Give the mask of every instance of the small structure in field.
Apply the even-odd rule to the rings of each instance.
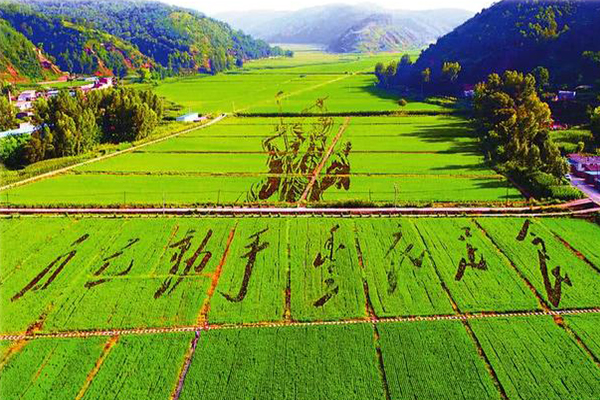
[[[176,118],[176,121],[181,122],[197,122],[202,121],[207,119],[206,115],[201,117],[200,118],[199,113],[188,113],[183,115]]]

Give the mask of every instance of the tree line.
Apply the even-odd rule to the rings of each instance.
[[[48,99],[40,98],[34,103],[32,122],[38,129],[30,136],[5,138],[2,147],[2,159],[6,166],[19,167],[52,158],[74,156],[88,152],[103,143],[131,142],[143,139],[152,134],[163,117],[164,111],[163,100],[150,91],[141,91],[128,88],[118,87],[104,90],[93,91],[86,94],[78,91],[74,95],[67,91],[62,91],[56,96]],[[8,110],[11,116],[15,110],[10,111],[11,106],[3,95],[0,99],[0,114],[4,116],[4,110]],[[4,129],[14,127],[16,120],[11,117],[0,119],[0,128]]]

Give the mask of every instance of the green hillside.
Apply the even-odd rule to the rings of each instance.
[[[37,50],[32,42],[20,33],[15,30],[5,20],[0,20],[0,79],[12,81],[23,81],[29,78],[39,80],[51,76],[53,72],[43,67],[38,57]]]
[[[36,12],[26,6],[14,4],[1,4],[0,9],[0,17],[8,22],[23,35],[33,43],[42,48],[62,70],[75,73],[94,74],[113,74],[119,76],[124,76],[130,71],[145,66],[150,66],[152,61],[129,43],[107,33],[58,17],[47,16]]]
[[[595,80],[600,79],[600,38],[597,33],[600,25],[600,1],[568,0],[554,1],[504,0],[483,11],[467,22],[439,40],[423,53],[413,69],[410,80],[417,81],[420,87],[420,72],[429,67],[432,72],[432,82],[443,82],[442,66],[444,62],[458,62],[463,66],[456,83],[475,83],[484,79],[492,72],[502,73],[506,70],[516,70],[528,72],[539,66],[549,69],[552,83],[560,85],[593,84]]]
[[[100,29],[129,42],[136,46],[141,52],[152,58],[160,65],[173,73],[200,72],[216,73],[242,63],[247,60],[285,54],[279,47],[272,48],[264,41],[256,40],[240,31],[233,30],[229,25],[205,16],[198,12],[156,2],[118,1],[109,0],[100,2],[85,0],[77,0],[66,3],[58,0],[26,2],[35,10],[46,15],[66,16],[87,25]]]

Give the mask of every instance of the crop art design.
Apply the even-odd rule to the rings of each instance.
[[[336,253],[341,250],[343,250],[347,247],[342,243],[336,244],[335,234],[340,228],[339,224],[335,226],[331,228],[329,237],[324,244],[324,251],[317,254],[313,263],[314,268],[320,268],[326,270],[323,274],[328,277],[324,280],[325,286],[325,294],[315,301],[313,305],[318,308],[323,306],[335,296],[339,293],[339,285],[337,285],[334,278],[336,270]]]
[[[181,264],[185,256],[192,247],[192,243],[196,236],[196,230],[191,230],[187,231],[183,239],[169,246],[170,249],[176,249],[171,258],[172,266],[169,271],[169,276],[163,282],[154,294],[154,298],[158,299],[166,294],[169,295],[179,286],[185,277],[189,276],[193,268],[194,274],[200,274],[206,267],[212,256],[212,251],[205,250],[213,234],[212,229],[208,229],[201,242],[191,256],[185,261],[185,265],[180,273]],[[201,256],[203,257],[197,262]]]
[[[398,231],[392,234],[393,242],[384,257],[386,259],[390,259],[390,268],[387,272],[388,288],[388,294],[391,295],[397,292],[398,284],[398,269],[402,268],[402,266],[407,259],[416,268],[420,268],[422,267],[425,255],[425,250],[422,251],[420,255],[414,256],[415,243],[411,243],[407,244],[406,248],[400,252],[399,257],[398,255],[399,261],[396,265],[396,261],[394,257],[390,257],[404,237],[401,225],[398,223]]]
[[[268,176],[255,184],[250,189],[247,196],[249,202],[263,201],[274,198],[281,202],[295,202],[300,201],[311,180],[315,178],[306,197],[307,201],[320,201],[327,190],[334,187],[348,191],[350,187],[350,163],[348,157],[352,148],[351,142],[347,142],[338,149],[335,149],[336,142],[330,144],[329,139],[336,136],[334,118],[324,115],[327,111],[325,104],[326,98],[316,100],[314,105],[303,110],[302,115],[322,114],[317,119],[308,121],[306,117],[288,122],[281,116],[273,134],[262,142],[263,151],[268,154],[267,162]],[[277,96],[277,100],[281,111],[281,96]],[[331,152],[329,146],[334,146]],[[321,171],[318,176],[312,177]]]
[[[455,278],[456,281],[461,281],[465,274],[467,267],[471,267],[471,268],[484,271],[488,269],[487,263],[483,255],[480,255],[479,261],[476,260],[477,254],[478,249],[473,246],[470,242],[470,238],[472,238],[471,228],[467,227],[463,227],[464,234],[459,237],[459,240],[466,243],[467,257],[461,258],[457,272]]]
[[[84,242],[89,238],[89,234],[85,234],[70,245],[71,249],[65,253],[57,257],[25,286],[11,298],[11,302],[17,301],[30,291],[46,290],[54,281],[77,254],[77,246]],[[44,278],[48,278],[44,283]]]
[[[524,242],[528,235],[533,238],[531,244],[537,248],[538,260],[540,271],[542,275],[545,290],[549,301],[554,307],[558,307],[561,301],[563,289],[563,283],[571,287],[572,287],[572,282],[567,273],[563,276],[561,273],[561,266],[557,266],[550,271],[549,272],[548,263],[551,259],[548,253],[545,242],[541,237],[537,236],[534,232],[530,232],[530,228],[532,224],[529,220],[526,220],[523,225],[516,239],[517,241]],[[552,278],[549,273],[551,273],[554,279],[554,283],[552,283]]]
[[[127,266],[122,270],[111,274],[109,268],[112,262],[122,257],[126,252],[140,242],[139,238],[129,239],[127,244],[117,252],[103,259],[103,265],[93,274],[95,278],[86,282],[84,286],[89,289],[101,285],[110,281],[117,276],[119,277],[126,276],[130,273],[134,265],[134,259],[132,258]]]
[[[220,292],[222,296],[226,298],[229,302],[238,303],[243,301],[246,296],[250,280],[256,261],[256,257],[260,252],[265,250],[270,246],[270,242],[261,242],[261,235],[265,234],[270,228],[265,229],[257,232],[248,238],[252,240],[245,248],[249,249],[249,251],[240,257],[248,259],[245,267],[243,280],[238,294],[234,296],[226,293]]]

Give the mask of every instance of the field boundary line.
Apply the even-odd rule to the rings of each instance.
[[[211,305],[211,301],[218,284],[223,268],[226,263],[227,259],[229,255],[230,249],[236,233],[237,227],[237,222],[230,232],[228,236],[225,248],[223,254],[215,271],[211,280],[211,284],[207,292],[205,300],[204,300],[197,318],[197,323],[202,323],[206,326],[208,323],[208,315],[210,311]]]
[[[313,172],[311,178],[300,199],[297,204],[299,205],[305,202],[310,192],[326,163],[329,159],[341,137],[348,127],[350,122],[351,117],[346,117],[343,122],[322,160],[317,166]]]
[[[83,385],[74,400],[81,400],[86,393],[93,380],[99,371],[112,349],[117,343],[120,337],[116,335],[111,337],[105,344],[102,352],[99,358],[97,359],[95,364],[91,371],[89,372]]]
[[[195,335],[190,344],[190,346],[187,352],[181,369],[178,378],[177,384],[171,396],[171,400],[179,400],[190,366],[194,356],[201,333],[201,330],[196,330]]]
[[[290,92],[279,97],[280,100],[286,99],[302,93],[309,92],[322,87],[348,78],[355,75],[350,74],[348,75],[343,75],[331,80],[317,84],[316,85]],[[273,98],[268,100],[264,100],[245,107],[239,110],[235,110],[235,115],[239,112],[243,112],[248,110],[254,108],[259,105],[267,104],[273,101]],[[294,78],[292,78],[286,82],[291,82]]]
[[[458,314],[451,314],[420,316],[408,316],[352,319],[333,321],[290,322],[283,321],[275,322],[264,322],[240,324],[204,324],[196,326],[165,327],[159,328],[143,328],[111,329],[91,331],[62,331],[49,333],[19,334],[6,334],[0,335],[0,341],[9,341],[62,338],[61,339],[118,336],[141,335],[151,335],[216,330],[255,329],[260,328],[275,328],[296,327],[301,328],[315,326],[327,326],[384,323],[407,323],[449,321],[462,321],[488,319],[517,318],[530,317],[556,317],[574,315],[600,314],[600,307],[598,308],[572,309],[521,311],[497,312],[482,312]]]
[[[596,272],[600,274],[600,267],[596,266],[586,255],[577,249],[573,246],[565,239],[559,234],[552,229],[548,227],[546,227],[558,241],[576,257],[585,263]]]
[[[163,137],[122,150],[88,160],[52,171],[32,177],[0,187],[0,192],[31,183],[40,180],[64,173],[79,167],[128,153],[147,146],[159,143],[161,142],[196,130],[203,129],[219,122],[228,116],[228,114],[224,114],[203,125],[197,126]]]

